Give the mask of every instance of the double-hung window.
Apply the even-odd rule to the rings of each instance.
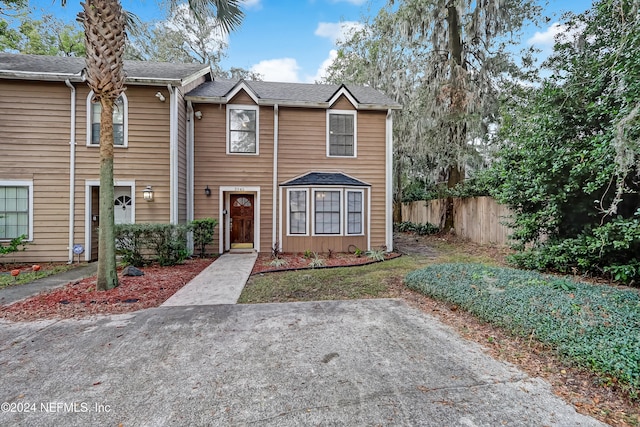
[[[357,112],[350,110],[327,110],[327,156],[332,157],[357,157]]]
[[[243,105],[227,105],[227,154],[258,154],[259,138],[259,109],[257,106]]]
[[[291,190],[288,192],[289,204],[289,234],[294,235],[304,235],[308,234],[307,227],[307,190]]]
[[[346,222],[347,234],[352,235],[362,235],[363,233],[364,212],[363,203],[363,191],[346,191]]]
[[[314,234],[337,235],[341,234],[341,191],[317,190],[314,193],[315,202],[314,217]]]
[[[23,181],[0,181],[0,240],[10,240],[26,234],[27,240],[31,240],[32,220],[32,182]]]
[[[114,104],[113,119],[114,146],[123,147],[127,146],[128,133],[127,128],[128,104],[126,95],[122,94],[116,100]],[[90,92],[87,103],[88,107],[88,115],[87,113],[88,123],[87,146],[99,146],[100,142],[101,110],[101,103],[93,101],[93,92]]]

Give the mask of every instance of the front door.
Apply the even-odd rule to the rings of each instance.
[[[254,248],[254,196],[245,194],[232,194],[230,197],[230,210],[231,230],[230,241],[232,249],[245,248]]]

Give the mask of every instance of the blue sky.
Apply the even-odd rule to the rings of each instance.
[[[345,29],[362,22],[364,16],[374,16],[386,0],[245,0],[246,17],[241,27],[229,36],[227,54],[222,63],[223,68],[234,66],[254,70],[262,74],[265,80],[300,82],[312,82],[320,76],[322,70],[329,62],[336,47],[335,43]],[[592,5],[592,0],[569,0],[557,1],[550,0],[544,11],[552,18],[548,26],[539,28],[528,28],[525,33],[525,39],[543,49],[549,51],[553,41],[553,35],[562,29],[552,25],[559,20],[560,13],[567,10],[582,12]],[[67,7],[61,8],[59,0],[31,0],[30,5],[40,11],[53,14],[66,21],[73,21],[80,8],[78,0],[67,0]],[[138,1],[122,0],[123,7],[139,16],[143,21],[164,19],[166,9],[160,6],[158,0],[144,0]]]

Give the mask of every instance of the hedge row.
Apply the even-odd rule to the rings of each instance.
[[[435,265],[409,273],[406,277],[408,287],[435,298],[454,303],[483,320],[503,328],[516,335],[528,337],[532,336],[556,349],[558,353],[579,365],[588,368],[608,381],[620,384],[629,394],[632,399],[640,398],[640,293],[635,290],[575,282],[571,279],[544,275],[536,272],[463,263]]]
[[[139,267],[151,262],[155,261],[164,266],[174,265],[183,262],[190,254],[187,248],[187,234],[193,231],[194,247],[199,250],[199,256],[204,257],[206,245],[213,242],[214,229],[218,223],[216,219],[206,218],[193,221],[189,224],[176,225],[172,224],[120,224],[115,226],[116,244],[117,254],[121,255],[124,263]]]

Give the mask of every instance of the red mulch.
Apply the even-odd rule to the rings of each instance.
[[[311,269],[310,264],[314,258],[312,257],[305,257],[303,253],[283,253],[279,254],[279,258],[285,260],[286,264],[278,267],[270,265],[273,260],[272,256],[263,252],[258,257],[251,274],[280,271],[287,271],[305,269]],[[377,262],[364,255],[356,256],[355,254],[343,253],[332,253],[330,257],[328,253],[322,253],[317,256],[324,261],[324,266],[314,268],[340,267],[364,265]],[[401,255],[396,253],[389,253],[385,255],[385,260],[396,258]]]
[[[142,268],[145,276],[133,277],[124,277],[119,273],[119,287],[106,291],[96,291],[96,280],[95,276],[48,291],[8,306],[0,306],[0,317],[12,321],[30,321],[43,319],[66,318],[72,318],[98,314],[111,314],[124,313],[152,307],[156,307],[160,305],[197,275],[205,268],[212,263],[213,259],[192,259],[181,265],[170,267],[150,266]]]

